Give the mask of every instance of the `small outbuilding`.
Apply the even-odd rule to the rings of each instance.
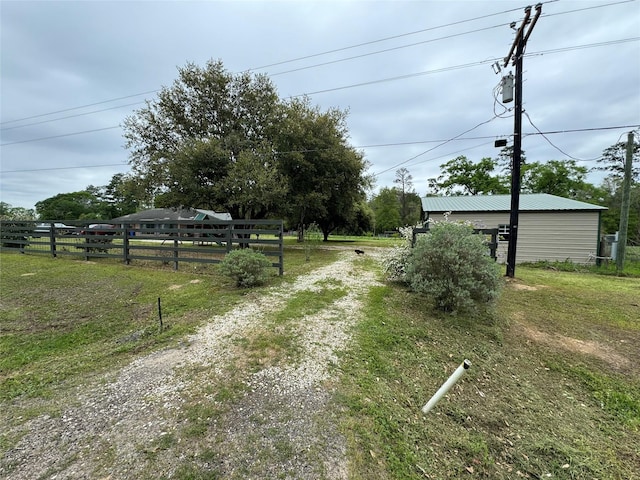
[[[605,207],[547,194],[520,194],[516,263],[543,261],[569,261],[581,264],[594,263],[600,247],[600,216]],[[469,221],[477,228],[497,228],[499,235],[497,255],[499,261],[506,262],[509,234],[511,195],[422,197],[423,220],[442,221],[446,215],[450,221]]]

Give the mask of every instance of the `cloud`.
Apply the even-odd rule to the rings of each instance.
[[[221,59],[232,73],[250,69],[270,75],[282,97],[329,90],[311,95],[312,102],[324,109],[334,107],[349,110],[348,124],[353,145],[362,147],[373,173],[382,172],[377,178],[377,188],[393,185],[396,164],[410,169],[418,194],[426,193],[427,179],[438,175],[438,166],[461,153],[474,160],[497,155],[492,139],[513,134],[513,119],[507,115],[477,127],[465,136],[488,139],[453,140],[427,153],[438,144],[429,141],[450,139],[492,118],[501,109],[492,96],[501,77],[492,72],[491,61],[507,55],[515,34],[508,23],[522,21],[524,5],[513,2],[373,2],[275,1],[235,2],[51,2],[1,2],[0,23],[2,49],[1,144],[51,137],[55,138],[1,146],[0,201],[29,208],[55,194],[81,190],[88,185],[106,185],[114,174],[125,171],[128,154],[118,125],[140,105],[128,104],[154,98],[155,94],[131,96],[170,85],[177,76],[177,68],[191,62],[203,65],[208,59]],[[607,5],[594,2],[547,2],[530,38],[524,63],[524,108],[541,131],[559,131],[640,124],[640,55],[638,1]],[[632,127],[615,130],[595,130],[579,133],[548,134],[548,139],[575,158],[593,159]],[[523,146],[530,161],[568,159],[539,135],[525,136]],[[526,133],[537,133],[525,117],[522,122]]]

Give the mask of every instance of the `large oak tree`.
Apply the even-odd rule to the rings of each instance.
[[[329,234],[337,228],[354,223],[360,211],[358,206],[366,199],[365,191],[371,183],[365,175],[366,163],[361,153],[352,148],[348,142],[348,131],[346,125],[346,112],[336,109],[330,109],[324,112],[310,104],[308,98],[293,100],[287,103],[278,140],[279,158],[279,167],[289,186],[284,212],[291,224],[297,226],[301,236],[304,225],[314,222],[320,227],[326,240]]]
[[[172,86],[163,88],[156,98],[124,121],[126,145],[131,151],[130,161],[136,171],[154,190],[156,206],[186,206],[228,211],[235,218],[254,219],[277,215],[287,218],[291,226],[302,229],[306,225],[316,221],[326,236],[334,229],[353,221],[368,184],[365,174],[366,164],[361,153],[349,146],[345,112],[338,109],[323,111],[310,105],[309,99],[281,100],[268,76],[245,73],[235,75],[226,71],[220,61],[210,61],[202,68],[190,63],[179,71],[179,76]]]

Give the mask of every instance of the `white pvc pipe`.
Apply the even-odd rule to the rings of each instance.
[[[462,363],[432,397],[422,409],[422,413],[428,413],[437,403],[451,388],[459,379],[467,369],[471,366],[471,362],[465,359]]]

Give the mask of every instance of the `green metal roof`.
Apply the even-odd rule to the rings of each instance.
[[[481,196],[470,196],[432,197],[422,197],[422,204],[423,212],[473,212],[477,211],[488,212],[509,212],[511,208],[511,195],[495,195]],[[573,211],[606,210],[606,207],[596,205],[547,194],[521,194],[519,201],[519,211]]]

